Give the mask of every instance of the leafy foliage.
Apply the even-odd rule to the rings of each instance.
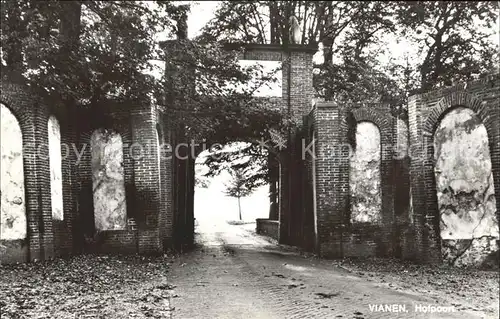
[[[498,64],[498,44],[491,42],[491,31],[496,32],[494,25],[498,15],[498,2],[492,1],[475,2],[469,1],[391,1],[387,2],[371,1],[225,1],[220,7],[213,21],[206,26],[203,37],[214,40],[239,40],[262,43],[288,43],[288,17],[294,15],[298,17],[302,30],[302,44],[318,44],[324,59],[317,66],[314,83],[318,95],[328,100],[337,100],[355,102],[384,102],[399,106],[404,104],[409,93],[415,93],[418,89],[428,90],[437,85],[450,84],[455,80],[470,80],[474,75],[492,71]],[[389,36],[394,41],[406,40],[409,46],[419,47],[418,52],[409,54],[404,61],[393,61],[382,64],[379,58],[383,55],[389,55],[384,42]]]
[[[165,104],[178,122],[201,135],[205,136],[227,122],[238,122],[243,129],[255,122],[266,122],[268,111],[255,101],[252,92],[271,78],[258,67],[241,68],[236,57],[238,52],[227,50],[222,44],[182,39],[166,42],[161,46],[157,38],[160,32],[171,38],[181,35],[186,31],[181,19],[187,15],[189,6],[178,6],[168,1],[98,1],[38,2],[18,0],[14,1],[2,1],[2,68],[9,73],[17,71],[27,83],[49,96],[64,101],[74,101],[83,106],[97,105],[99,101],[108,99]],[[167,77],[156,65],[153,61],[166,61]],[[207,116],[224,122],[205,125]],[[275,119],[280,115],[272,113],[270,117]]]
[[[491,36],[498,32],[494,26],[499,14],[499,1],[403,1],[399,3],[396,17],[400,26],[400,36],[410,38],[418,47],[418,55],[423,57],[419,62],[417,68],[420,74],[420,88],[424,91],[436,86],[450,85],[455,81],[472,79],[476,76],[492,72],[498,72],[498,44],[492,43]]]
[[[172,30],[172,20],[162,11],[175,12],[175,7],[166,2],[159,2],[158,7],[154,9],[142,2],[125,1],[98,1],[38,2],[21,0],[19,1],[2,1],[2,19],[12,23],[2,24],[2,47],[5,53],[6,67],[12,67],[14,62],[28,84],[39,89],[50,96],[77,101],[82,104],[89,104],[110,96],[124,100],[142,99],[161,88],[161,83],[145,72],[154,69],[149,61],[158,58],[161,52],[155,42],[155,33]],[[10,32],[13,25],[17,25],[17,33]],[[16,5],[22,10],[16,12]]]
[[[268,167],[268,151],[257,144],[253,143],[235,142],[224,145],[226,147],[214,148],[210,154],[205,157],[203,163],[209,170],[202,176],[211,178],[225,171],[233,172],[235,171],[239,172],[243,171],[246,172],[239,177],[245,177],[245,184],[249,189],[253,190],[269,182]]]

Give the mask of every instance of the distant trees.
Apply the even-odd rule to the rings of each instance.
[[[499,14],[499,1],[399,1],[396,7],[395,19],[398,30],[397,36],[409,39],[418,49],[419,59],[416,67],[418,74],[419,89],[426,92],[436,86],[451,85],[454,81],[469,80],[486,73],[498,72],[499,64],[499,50],[498,43],[492,42],[491,36],[499,31],[494,27]]]

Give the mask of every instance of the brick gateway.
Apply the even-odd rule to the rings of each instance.
[[[391,115],[389,106],[381,104],[341,105],[331,102],[313,102],[312,55],[316,52],[315,48],[296,46],[286,48],[276,45],[247,45],[241,59],[283,62],[281,97],[267,98],[263,102],[292,116],[300,124],[290,135],[286,148],[279,156],[279,214],[272,221],[260,220],[257,227],[271,233],[281,242],[319,253],[322,257],[373,256],[396,257],[428,262],[442,262],[438,202],[434,169],[434,132],[443,117],[457,106],[472,109],[487,131],[494,184],[497,224],[500,211],[500,75],[410,97],[408,123]],[[192,243],[194,231],[193,201],[194,197],[194,158],[180,159],[166,159],[159,156],[161,143],[173,145],[187,141],[188,137],[170,124],[168,107],[108,102],[93,109],[83,109],[73,105],[59,107],[41,99],[22,84],[3,78],[1,90],[2,117],[9,112],[15,117],[21,133],[24,194],[13,199],[4,199],[5,193],[2,188],[2,234],[7,234],[8,227],[25,227],[25,235],[1,236],[1,263],[41,260],[87,252],[159,254],[172,247],[181,247]],[[380,133],[379,185],[380,215],[377,220],[357,222],[351,217],[350,168],[347,145],[352,145],[349,133],[357,124],[366,122],[374,124]],[[62,215],[54,215],[54,179],[49,156],[38,156],[51,139],[48,124],[50,118],[56,118],[60,132],[60,144],[74,146],[79,152],[67,152],[63,146],[60,167]],[[103,168],[100,176],[98,166],[107,166],[108,154],[96,159],[89,147],[98,140],[121,143],[120,164]],[[102,181],[107,175],[122,190],[109,194],[109,188],[96,187],[96,181]],[[24,206],[25,222],[10,215],[4,203],[15,207]],[[133,144],[149,145],[140,158],[134,156]],[[109,146],[102,154],[120,153],[118,148]],[[109,210],[107,218],[96,219],[96,212]],[[94,118],[107,118],[106,123],[96,122]],[[2,139],[2,149],[10,141]],[[96,109],[104,110],[102,114],[95,114]]]

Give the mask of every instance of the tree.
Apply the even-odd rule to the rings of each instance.
[[[210,182],[208,178],[204,175],[207,173],[203,173],[203,164],[199,162],[196,162],[195,165],[195,187],[203,188],[207,188],[210,186]]]
[[[225,192],[228,196],[237,198],[238,204],[239,220],[242,221],[241,204],[241,197],[245,197],[251,194],[254,190],[251,184],[248,183],[248,177],[246,172],[244,168],[239,167],[229,170],[231,178],[229,182],[226,185],[226,190]]]
[[[478,76],[498,71],[498,45],[491,41],[492,35],[496,35],[498,30],[494,27],[499,13],[499,1],[402,1],[397,4],[397,19],[401,36],[410,38],[418,48],[418,56],[412,57],[418,62],[417,67],[419,74],[419,90],[426,91],[437,86],[451,85],[456,81],[473,79],[474,75]]]
[[[208,136],[227,123],[237,123],[235,130],[266,132],[260,128],[270,126],[271,121],[282,117],[278,113],[265,109],[255,102],[251,92],[257,88],[248,84],[252,78],[267,80],[259,68],[240,68],[237,59],[237,50],[228,50],[220,43],[180,40],[173,46],[161,47],[156,39],[159,32],[166,33],[171,39],[186,33],[182,20],[189,10],[189,6],[177,6],[173,1],[55,1],[1,0],[1,18],[2,74],[16,74],[22,81],[53,101],[58,105],[74,104],[80,107],[91,107],[104,114],[105,101],[110,99],[125,102],[166,104],[164,97],[169,97],[168,106],[172,118],[186,129],[191,135]],[[175,82],[151,62],[165,61],[167,70],[178,70]],[[217,118],[216,122],[200,125],[207,117]],[[197,92],[192,91],[194,80],[193,73],[199,85]],[[155,71],[163,75],[157,77],[150,74]],[[244,91],[238,91],[236,87],[244,87]]]

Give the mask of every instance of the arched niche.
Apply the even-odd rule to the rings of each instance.
[[[115,131],[104,129],[99,129],[94,131],[91,137],[91,161],[93,192],[95,229],[99,231],[106,230],[121,230],[126,228],[126,221],[127,217],[126,208],[126,197],[123,162],[123,145],[121,135]]]

